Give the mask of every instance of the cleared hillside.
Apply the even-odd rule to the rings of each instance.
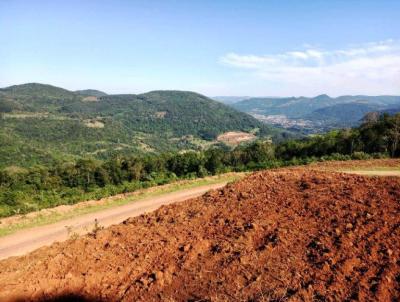
[[[41,249],[25,257],[11,258],[0,262],[0,297],[10,299],[50,300],[63,298],[108,301],[350,301],[397,301],[400,297],[400,226],[400,178],[375,178],[297,168],[256,173],[239,182],[187,202],[163,207],[156,211],[80,238]]]

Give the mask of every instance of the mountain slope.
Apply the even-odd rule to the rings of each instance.
[[[252,112],[261,114],[270,115],[285,115],[290,118],[298,118],[317,109],[333,104],[332,99],[326,95],[322,95],[314,98],[299,97],[277,98],[251,98],[231,105],[235,108],[243,112],[253,113]]]
[[[309,114],[305,115],[304,118],[308,120],[315,121],[323,122],[327,124],[337,125],[339,128],[344,126],[349,127],[353,126],[357,123],[369,112],[376,110],[376,106],[365,102],[361,102],[356,102],[340,104],[333,105],[318,109]]]
[[[271,136],[279,132],[248,115],[196,93],[181,91],[155,91],[143,94],[109,95],[96,97],[96,101],[84,101],[87,96],[49,85],[27,84],[0,89],[0,145],[0,155],[10,159],[15,158],[30,158],[31,154],[25,154],[25,146],[29,146],[31,152],[41,158],[40,154],[51,153],[56,158],[90,155],[99,158],[107,158],[113,155],[152,151],[157,152],[193,149],[202,149],[215,143],[215,139],[218,135],[227,131],[236,131],[253,132],[262,137]],[[8,160],[6,164],[13,164]]]

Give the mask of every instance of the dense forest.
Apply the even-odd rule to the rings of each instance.
[[[117,156],[108,160],[83,159],[67,162],[63,161],[50,167],[41,165],[25,168],[9,167],[0,171],[0,216],[6,216],[18,213],[24,213],[42,208],[65,204],[72,204],[83,200],[103,197],[140,188],[166,183],[181,178],[192,178],[232,171],[247,171],[291,165],[304,164],[320,160],[338,159],[342,160],[355,159],[364,159],[374,157],[395,157],[400,155],[400,113],[394,116],[369,114],[359,128],[339,130],[298,140],[291,140],[277,144],[262,140],[230,150],[215,147],[204,151],[193,151],[182,153],[142,154],[134,156]]]
[[[271,138],[278,141],[285,133],[264,124],[247,114],[241,112],[196,93],[183,91],[155,91],[142,94],[108,95],[100,91],[88,90],[74,92],[48,85],[38,84],[25,84],[0,89],[0,168],[15,165],[26,167],[36,164],[46,164],[50,166],[61,160],[77,160],[83,157],[91,157],[104,160],[118,156],[151,152],[155,153],[174,152],[185,150],[203,150],[219,143],[215,140],[218,135],[228,131],[236,131],[251,132],[261,138]]]

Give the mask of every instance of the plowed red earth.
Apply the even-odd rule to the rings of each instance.
[[[0,262],[0,299],[40,300],[47,301],[65,298],[107,301],[353,301],[400,301],[400,178],[390,177],[379,178],[301,169],[283,169],[273,171],[256,173],[235,184],[183,203],[165,206],[150,214],[137,217],[87,236],[43,248],[23,257],[11,258]]]

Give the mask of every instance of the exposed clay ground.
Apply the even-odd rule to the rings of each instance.
[[[231,131],[233,132],[227,132],[218,136],[217,141],[223,142],[230,145],[237,145],[243,142],[254,140],[256,138],[254,134],[243,132],[235,132]]]
[[[153,213],[130,219],[119,225],[113,226],[84,237],[40,249],[24,257],[12,258],[0,262],[0,299],[45,300],[70,295],[106,301],[336,301],[400,301],[400,177],[368,177],[298,168],[256,173],[239,182],[183,203],[165,206]]]

